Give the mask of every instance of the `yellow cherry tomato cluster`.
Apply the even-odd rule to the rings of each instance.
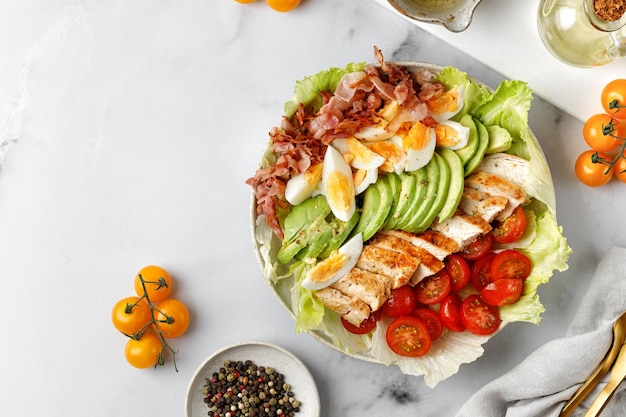
[[[269,7],[276,11],[281,12],[288,12],[296,8],[301,2],[301,0],[265,0]],[[240,3],[247,4],[255,2],[257,0],[234,0]]]
[[[580,154],[575,163],[575,173],[580,182],[590,187],[597,187],[606,184],[614,177],[626,183],[626,79],[617,79],[608,83],[604,88],[601,95],[601,102],[604,112],[593,115],[585,123],[583,127],[583,137],[590,148]]]
[[[166,340],[181,336],[187,331],[190,320],[189,310],[184,303],[176,299],[170,297],[173,281],[169,273],[161,267],[154,265],[150,265],[141,269],[134,278],[134,286],[136,295],[123,298],[113,305],[111,318],[115,328],[129,338],[125,348],[125,359],[133,366],[137,368],[146,368],[159,365],[164,365],[167,352],[171,353],[176,371],[175,353]]]

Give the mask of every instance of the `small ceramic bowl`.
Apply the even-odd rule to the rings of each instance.
[[[453,32],[460,32],[466,29],[471,22],[473,15],[475,9],[482,0],[388,0],[389,4],[406,17],[423,22],[440,24],[444,26],[449,30]]]

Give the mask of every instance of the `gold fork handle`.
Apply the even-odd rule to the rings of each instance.
[[[615,391],[619,385],[626,376],[626,344],[621,349],[617,358],[611,370],[610,378],[607,384],[599,394],[585,415],[585,417],[595,417],[599,416],[612,397]]]

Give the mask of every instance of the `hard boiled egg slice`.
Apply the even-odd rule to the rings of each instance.
[[[371,142],[379,141],[387,139],[394,135],[395,132],[386,130],[382,125],[372,125],[364,127],[353,135],[358,139],[366,141]]]
[[[332,252],[329,257],[319,262],[308,271],[302,283],[303,287],[309,290],[318,290],[327,287],[342,278],[355,266],[363,248],[363,240],[361,232],[350,239],[338,249]]]
[[[368,186],[373,184],[377,182],[378,176],[378,168],[368,169],[369,170],[361,169],[357,169],[353,171],[353,179],[355,186],[355,191],[356,195],[358,195],[367,189]]]
[[[442,147],[446,147],[453,150],[460,149],[467,145],[469,139],[470,131],[469,127],[464,126],[460,123],[455,121],[448,120],[439,123],[434,129],[435,130],[437,145]]]
[[[407,155],[405,167],[405,171],[414,171],[419,169],[426,165],[433,157],[435,149],[437,143],[434,129],[427,126],[417,121],[404,136],[397,136],[392,139],[401,145],[403,150]]]
[[[355,138],[341,138],[333,140],[332,144],[342,155],[345,160],[353,167],[359,169],[368,170],[380,167],[385,162],[385,158],[377,154]]]
[[[403,171],[407,160],[407,155],[401,150],[401,144],[398,145],[393,139],[368,144],[368,147],[374,152],[384,157],[386,161],[378,168],[385,172],[394,172],[398,174]]]
[[[456,86],[434,99],[427,102],[426,104],[433,114],[434,119],[439,122],[450,119],[462,109],[464,105],[464,87],[462,86]]]
[[[319,192],[319,188],[322,177],[323,164],[319,163],[310,167],[304,172],[295,176],[288,180],[285,191],[285,199],[292,205],[298,205],[310,197],[316,192]]]
[[[348,221],[354,213],[356,208],[355,191],[351,168],[338,151],[332,146],[328,146],[324,157],[322,175],[322,193],[325,195],[332,212],[339,220]]]

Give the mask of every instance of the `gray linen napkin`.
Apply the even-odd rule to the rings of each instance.
[[[512,370],[485,385],[462,406],[455,417],[557,417],[565,403],[602,361],[611,344],[613,323],[626,309],[626,249],[613,247],[605,255],[599,264],[590,283],[587,295],[583,298],[565,337],[553,340],[540,347]],[[626,417],[626,393],[623,382],[604,411],[601,417]],[[583,416],[608,379],[608,373],[604,379],[571,416]]]

